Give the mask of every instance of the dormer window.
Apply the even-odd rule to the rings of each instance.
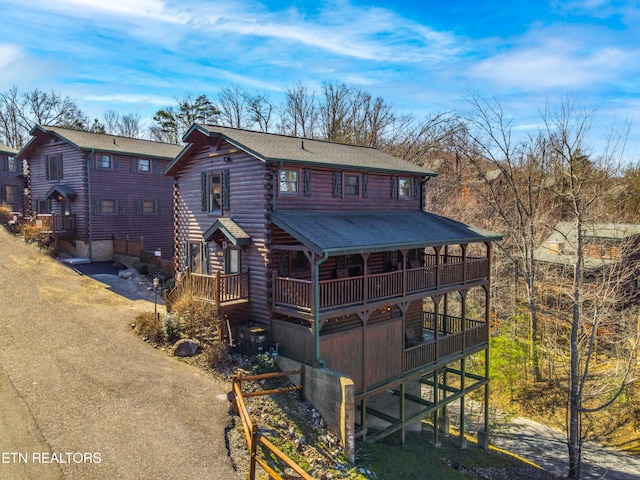
[[[111,169],[111,156],[107,154],[101,154],[97,156],[97,167],[100,169],[107,169],[107,170]]]
[[[151,171],[151,161],[148,159],[138,159],[138,171],[140,172],[147,173]]]

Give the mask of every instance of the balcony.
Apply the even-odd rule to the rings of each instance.
[[[460,355],[465,355],[484,348],[488,345],[489,329],[488,323],[476,320],[465,319],[464,324],[462,318],[439,314],[438,321],[438,335],[435,337],[435,315],[431,312],[424,312],[423,323],[424,341],[414,346],[409,347],[404,350],[403,365],[403,372],[407,373],[415,369],[445,361]]]
[[[35,218],[35,225],[42,228],[42,233],[46,233],[62,235],[63,234],[71,235],[75,233],[76,229],[76,218],[75,214],[66,215],[46,214],[37,214]]]
[[[446,263],[427,265],[416,268],[320,281],[318,296],[320,314],[354,306],[362,306],[399,298],[425,295],[470,284],[482,283],[489,278],[489,260],[485,258],[469,258],[453,257]],[[311,314],[313,310],[314,286],[313,281],[273,275],[273,308]]]
[[[174,288],[164,296],[169,305],[183,294],[189,293],[199,300],[212,303],[217,308],[223,305],[241,301],[248,301],[249,297],[249,273],[223,274],[219,271],[212,275],[198,274],[187,271],[176,284]]]

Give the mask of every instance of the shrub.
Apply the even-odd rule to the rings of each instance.
[[[134,322],[134,332],[146,340],[156,343],[162,343],[164,339],[164,335],[163,326],[160,320],[156,314],[151,312],[144,312],[137,315]]]
[[[0,224],[2,224],[7,225],[9,221],[13,219],[12,210],[6,203],[2,203],[1,205],[0,203]]]
[[[268,373],[276,372],[278,368],[274,358],[270,354],[266,353],[262,353],[257,355],[252,358],[251,370],[254,375],[258,375]]]
[[[214,335],[215,328],[218,322],[213,305],[210,303],[198,300],[192,294],[185,294],[172,303],[171,309],[173,313],[182,319],[181,326],[182,330],[188,337],[206,340]]]
[[[23,236],[25,242],[30,242],[38,240],[42,237],[42,233],[45,231],[45,227],[43,225],[39,225],[34,222],[24,222],[20,227],[19,233]]]
[[[174,278],[169,278],[164,284],[164,289],[166,292],[170,292],[174,288],[176,283],[176,279]]]
[[[182,331],[181,326],[181,318],[174,313],[169,313],[163,317],[162,325],[163,329],[163,333],[165,341],[169,343],[173,343],[178,340],[181,336]]]
[[[222,342],[216,341],[211,344],[204,346],[203,352],[208,365],[214,369],[218,370],[222,370],[227,367],[232,363],[232,359],[230,355],[227,346]]]

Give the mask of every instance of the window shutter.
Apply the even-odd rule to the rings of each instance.
[[[130,169],[131,173],[136,173],[137,171],[137,159],[135,158],[131,158],[130,161]]]
[[[118,215],[123,216],[125,215],[125,200],[121,199],[118,199],[117,204],[118,204],[117,209],[118,207]]]
[[[368,184],[368,174],[364,173],[362,177],[362,192],[363,198],[368,198],[369,195],[368,190],[369,189]]]
[[[159,173],[159,162],[157,159],[153,159],[155,160],[152,160],[152,167],[154,175]]]
[[[201,174],[201,209],[203,212],[207,211],[207,202],[208,198],[207,185],[207,175],[204,171]]]
[[[5,185],[1,184],[0,185],[0,201],[2,202],[6,202],[6,192]]]
[[[414,193],[414,198],[418,199],[422,199],[421,182],[416,178],[413,179]]]
[[[162,213],[162,201],[160,200],[156,200],[156,213],[157,215],[161,215]]]
[[[62,153],[59,153],[57,159],[58,164],[57,179],[62,179],[64,178],[63,171],[63,160]]]
[[[204,241],[202,246],[203,258],[203,273],[207,275],[209,274],[209,266],[210,254],[209,243],[205,242]]]
[[[46,180],[50,180],[50,171],[49,166],[50,160],[48,155],[46,156],[45,157],[45,166]]]
[[[333,197],[335,198],[339,198],[341,197],[342,183],[342,173],[339,171],[334,171],[333,174]]]
[[[0,170],[8,171],[8,157],[6,156],[4,156],[2,160],[2,162],[0,162]]]
[[[307,168],[306,168],[304,170],[304,196],[307,197],[311,197],[312,195],[311,171],[311,169]]]
[[[99,198],[95,198],[95,196],[92,200],[91,205],[92,214],[95,215],[100,215],[101,199]]]
[[[141,216],[143,212],[142,204],[142,200],[135,200],[136,215],[139,216]]]
[[[398,177],[396,176],[391,176],[391,199],[397,200],[398,198]]]
[[[230,210],[230,184],[229,177],[230,173],[229,169],[222,170],[222,176],[221,180],[222,184],[222,203],[223,201],[222,207],[224,211]]]
[[[120,169],[120,158],[118,155],[114,155],[113,158],[113,163],[114,171],[119,171]]]

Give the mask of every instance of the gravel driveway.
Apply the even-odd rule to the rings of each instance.
[[[0,479],[224,479],[239,478],[228,461],[224,434],[228,419],[227,393],[230,388],[199,370],[169,357],[134,336],[129,325],[138,311],[153,311],[154,304],[146,300],[131,300],[109,291],[108,286],[59,264],[0,228],[0,458]]]

